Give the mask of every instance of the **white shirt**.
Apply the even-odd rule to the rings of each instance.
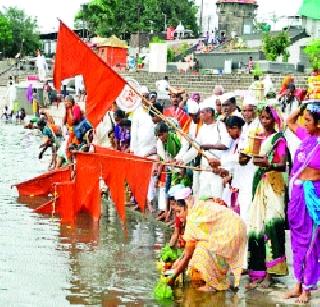
[[[164,80],[160,80],[156,81],[156,85],[157,91],[163,92],[167,92],[168,90],[169,85],[168,81],[163,79]]]
[[[151,154],[156,152],[156,145],[157,141],[154,132],[154,125],[151,117],[145,109],[141,106],[139,106],[132,116],[131,133],[130,145],[130,149],[136,156],[145,157]]]
[[[186,154],[189,149],[191,145],[190,144],[186,139],[187,138],[182,137],[181,140],[181,147],[179,152],[176,157],[176,160],[181,160],[185,154]],[[188,133],[189,137],[193,140],[195,140],[197,136],[198,124],[196,124],[192,121],[190,124],[189,130]]]
[[[95,138],[93,143],[104,147],[111,147],[110,138],[109,140],[108,134],[113,128],[113,123],[115,123],[114,114],[115,113],[111,111],[107,112],[103,119],[96,128]]]
[[[231,143],[231,139],[229,135],[226,130],[224,123],[218,121],[210,125],[204,124],[200,127],[198,135],[195,141],[200,145],[211,145],[220,144],[225,145],[228,149]],[[193,160],[198,154],[197,150],[194,148],[190,148],[187,153],[183,157],[183,163],[187,163]],[[206,155],[210,158],[217,157],[221,157],[221,155],[225,153],[225,150],[206,150]],[[206,158],[202,158],[201,164],[206,167],[208,166],[208,162]]]
[[[46,71],[48,70],[48,66],[45,58],[43,55],[38,55],[37,58],[37,66],[38,70],[42,70]]]

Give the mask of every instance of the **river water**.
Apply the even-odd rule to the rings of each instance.
[[[34,131],[24,130],[22,126],[0,123],[0,292],[0,306],[67,306],[71,305],[118,306],[269,306],[285,302],[280,299],[287,282],[281,281],[275,289],[244,292],[243,288],[239,292],[201,293],[191,287],[176,290],[175,302],[157,302],[153,300],[152,290],[159,276],[155,266],[156,258],[160,248],[168,239],[168,229],[151,218],[129,211],[126,226],[122,227],[110,203],[104,200],[103,205],[103,215],[98,225],[92,224],[89,216],[80,216],[76,227],[63,226],[57,217],[44,216],[33,212],[33,208],[45,200],[37,198],[19,198],[15,189],[10,186],[46,171],[49,162],[49,156],[45,156],[43,160],[37,160],[40,137],[35,135]]]

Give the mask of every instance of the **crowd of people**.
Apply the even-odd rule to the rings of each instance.
[[[299,303],[309,302],[311,290],[315,289],[320,275],[319,259],[320,241],[319,225],[320,185],[320,104],[314,101],[306,103],[293,95],[294,84],[290,83],[281,91],[280,99],[265,99],[263,103],[250,94],[239,99],[232,93],[225,93],[223,87],[217,85],[212,96],[203,100],[199,93],[188,94],[182,89],[168,87],[170,103],[159,102],[156,92],[149,92],[146,87],[141,87],[142,103],[131,113],[123,112],[115,103],[97,127],[93,129],[72,97],[66,97],[64,127],[58,127],[50,116],[43,114],[37,125],[45,138],[40,155],[48,148],[52,148],[51,169],[73,162],[73,152],[79,150],[94,152],[96,144],[150,159],[154,162],[147,198],[147,208],[160,220],[171,226],[173,231],[169,246],[185,249],[183,255],[173,266],[172,281],[188,267],[198,272],[205,285],[199,289],[205,291],[227,290],[230,286],[227,276],[230,271],[234,278],[232,287],[239,288],[241,274],[247,273],[250,281],[246,288],[269,287],[275,278],[288,275],[285,230],[290,230],[294,274],[297,282],[295,288],[286,294],[286,298],[296,297]],[[131,203],[136,204],[132,196]]]

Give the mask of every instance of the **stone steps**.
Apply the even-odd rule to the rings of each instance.
[[[124,73],[121,73],[124,77],[136,79],[140,84],[146,85],[151,90],[155,90],[155,85],[156,81],[162,79],[166,75],[168,76],[170,84],[173,86],[185,88],[189,92],[198,92],[205,97],[211,95],[216,84],[222,85],[226,91],[234,91],[238,89],[243,90],[247,89],[253,81],[253,76],[249,75],[222,75],[224,76],[208,75],[177,74],[169,73],[167,74],[161,73],[133,72],[128,72]],[[308,75],[297,75],[295,78],[296,87],[306,87]],[[280,88],[284,76],[280,75],[270,75],[276,89]]]

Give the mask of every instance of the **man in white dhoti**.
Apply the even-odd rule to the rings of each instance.
[[[130,151],[135,155],[141,157],[148,157],[152,155],[156,154],[156,145],[157,141],[156,137],[154,133],[154,124],[152,118],[149,114],[148,109],[149,106],[141,104],[134,112],[132,117],[131,124],[131,128]],[[147,88],[142,94],[148,94]]]
[[[144,157],[155,157],[157,150],[157,141],[156,137],[154,133],[154,124],[152,118],[149,114],[148,109],[149,106],[146,104],[141,104],[134,112],[131,121],[131,131],[130,146],[130,150],[135,156]],[[149,185],[147,199],[147,203],[149,211],[152,212],[154,211],[152,207],[152,202],[156,194],[155,185],[156,177],[152,175]],[[145,87],[141,87],[140,91],[142,95],[147,95],[149,90]]]
[[[188,107],[188,111],[189,115],[192,119],[187,133],[192,140],[194,140],[197,138],[201,125],[199,115],[199,105],[196,101],[190,100],[189,99]],[[181,143],[181,148],[179,152],[176,157],[176,160],[182,160],[183,156],[187,153],[191,146],[187,139],[186,138],[182,138]],[[193,171],[193,176],[192,187],[193,195],[194,197],[198,197],[199,187],[199,178],[200,172],[198,171]],[[193,161],[193,166],[199,166],[197,161],[199,160],[198,157]]]
[[[14,105],[16,98],[16,87],[14,83],[15,82],[10,81],[9,85],[7,89],[7,100],[8,104],[9,112],[12,113],[16,110],[14,110]]]
[[[37,56],[36,63],[38,71],[38,75],[39,81],[43,81],[45,80],[47,75],[48,67],[45,57],[42,55],[41,54],[40,50],[37,51]]]
[[[248,226],[249,223],[249,212],[252,201],[252,190],[253,180],[254,174],[257,168],[253,163],[251,158],[249,161],[244,155],[240,155],[242,151],[249,147],[249,139],[250,135],[257,133],[262,127],[259,119],[257,115],[257,102],[254,97],[249,96],[244,98],[243,109],[243,117],[245,121],[245,125],[243,127],[239,142],[240,160],[241,166],[239,163],[235,168],[233,183],[234,187],[239,190],[238,199],[239,204],[240,208],[240,216]],[[247,270],[248,262],[247,251],[244,260],[243,268]]]
[[[213,104],[208,102],[200,104],[200,110],[203,123],[199,131],[196,141],[205,151],[206,156],[210,158],[219,157],[230,147],[230,136],[227,134],[225,129],[220,129],[218,124],[214,118],[215,113]],[[199,177],[199,192],[198,194],[200,198],[210,197],[221,198],[222,194],[222,180],[220,176],[210,171],[201,171]],[[198,151],[194,148],[192,148],[183,156],[182,160],[184,163],[188,163],[198,155]],[[211,169],[206,158],[202,157],[201,160],[201,167]]]

